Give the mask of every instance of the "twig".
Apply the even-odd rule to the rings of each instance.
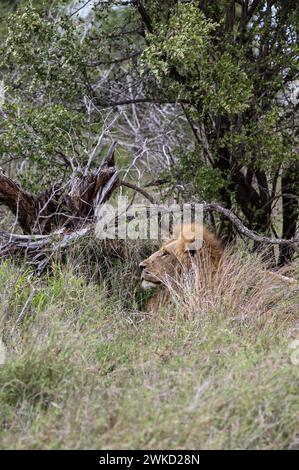
[[[119,185],[127,187],[136,191],[137,192],[138,192],[141,194],[153,204],[157,204],[157,203],[153,197],[146,191],[142,188],[131,183],[126,182],[122,180],[120,180],[119,183]]]
[[[71,17],[77,14],[78,13],[88,5],[92,0],[88,0],[75,11],[71,14],[70,13],[70,17]]]

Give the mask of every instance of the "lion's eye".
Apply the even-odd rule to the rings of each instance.
[[[169,253],[168,252],[164,252],[160,255],[163,257],[169,255]]]

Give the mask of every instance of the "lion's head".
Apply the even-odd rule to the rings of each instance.
[[[216,270],[223,253],[223,249],[219,240],[205,228],[192,224],[188,226],[184,225],[175,228],[173,238],[165,242],[159,250],[154,253],[140,264],[142,283],[144,289],[165,285],[172,279],[177,279],[182,271],[182,268],[188,269],[197,264],[198,266],[205,258],[209,258],[210,263]],[[198,243],[198,234],[201,233],[201,243]]]

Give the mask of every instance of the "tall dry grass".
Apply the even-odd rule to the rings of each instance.
[[[93,268],[89,263],[88,249],[69,256],[67,264],[59,263],[42,278],[36,279],[27,267],[4,262],[0,266],[0,333],[7,352],[6,362],[0,369],[0,447],[6,449],[75,449],[82,448],[103,449],[107,448],[230,449],[238,448],[271,449],[294,449],[299,447],[299,399],[298,364],[292,363],[290,345],[297,332],[299,294],[296,286],[286,286],[268,276],[260,258],[250,258],[239,252],[227,254],[221,271],[212,283],[208,269],[205,276],[185,274],[181,283],[171,291],[172,302],[149,314],[142,311],[138,263],[151,247],[137,246],[116,247],[114,258],[109,256],[108,248],[92,246],[97,258]]]
[[[193,269],[186,271],[183,266],[180,280],[169,280],[166,285],[170,292],[171,301],[176,305],[178,310],[184,318],[190,320],[201,319],[209,315],[218,315],[222,317],[232,317],[235,321],[271,322],[278,318],[280,322],[296,321],[296,316],[298,312],[299,286],[299,282],[289,282],[282,276],[283,271],[275,273],[269,272],[264,264],[262,255],[250,256],[238,251],[228,250],[224,252],[223,259],[215,273],[209,260],[199,260],[199,265],[193,263]]]

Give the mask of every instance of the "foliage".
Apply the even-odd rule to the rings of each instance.
[[[179,154],[176,162],[170,169],[171,183],[174,185],[181,181],[186,184],[183,197],[186,201],[191,200],[194,193],[200,202],[205,201],[218,200],[220,196],[220,191],[226,186],[226,182],[222,176],[220,171],[216,169],[214,170],[205,162],[199,157],[200,153],[200,149],[196,147],[195,151],[189,152],[186,151]]]
[[[247,103],[251,96],[251,83],[238,62],[229,52],[223,52],[222,48],[213,48],[213,58],[211,58],[210,52],[213,45],[213,35],[217,29],[217,24],[206,18],[204,14],[199,9],[197,2],[188,4],[178,4],[176,8],[171,11],[171,16],[167,25],[158,23],[153,33],[147,34],[147,46],[143,52],[143,68],[149,67],[156,78],[161,81],[165,78],[164,86],[169,86],[179,98],[199,104],[209,112],[230,114],[241,112],[248,107]],[[168,78],[173,67],[184,77],[188,77],[187,83],[179,84]]]
[[[22,9],[22,14],[8,16],[8,34],[1,51],[1,66],[4,76],[10,75],[10,80],[5,82],[5,102],[2,109],[6,117],[3,121],[1,133],[2,137],[1,148],[4,160],[18,158],[29,163],[18,176],[26,188],[36,190],[49,186],[50,182],[63,178],[68,170],[59,158],[61,154],[73,157],[73,153],[79,152],[88,129],[87,118],[79,107],[86,86],[84,73],[87,56],[87,51],[80,43],[75,26],[70,22],[58,17],[55,21],[45,18],[30,5]]]
[[[46,103],[42,106],[29,108],[29,106],[24,107],[20,116],[20,107],[16,104],[6,104],[5,109],[11,118],[6,121],[2,136],[2,146],[3,150],[8,156],[17,154],[19,159],[29,160],[31,165],[20,172],[18,177],[24,188],[37,193],[41,188],[48,188],[51,183],[60,179],[69,174],[70,168],[66,168],[59,156],[72,156],[78,152],[84,138],[84,127],[85,121],[83,115],[78,113],[74,114],[61,104],[54,104]]]
[[[287,88],[298,79],[297,57],[298,53],[298,4],[290,1],[268,0],[241,2],[223,0],[190,2],[145,0],[141,2],[108,0],[94,3],[86,21],[74,9],[79,4],[71,2],[43,2],[20,4],[17,11],[7,16],[7,34],[2,35],[1,70],[6,90],[6,99],[1,111],[1,164],[15,161],[19,179],[29,189],[42,189],[54,180],[62,181],[70,174],[64,156],[75,161],[78,166],[84,166],[112,108],[118,118],[111,130],[125,148],[124,152],[138,173],[146,167],[145,181],[152,174],[167,169],[166,180],[171,180],[170,191],[176,193],[179,183],[187,184],[188,191],[183,198],[216,199],[222,204],[237,211],[249,227],[268,235],[275,224],[277,201],[282,202],[280,235],[285,238],[294,238],[299,214],[298,193],[299,181],[297,101],[291,99]],[[161,127],[160,112],[165,104],[172,104],[173,121],[178,123],[180,106],[184,106],[185,123],[191,127],[170,147],[167,142],[167,131],[160,149],[150,159],[150,143],[156,139]],[[292,257],[292,251],[281,253],[281,264]],[[98,154],[91,164],[98,164]],[[189,174],[194,163],[194,175]],[[156,117],[148,109],[155,109]],[[171,114],[168,109],[163,118]]]

